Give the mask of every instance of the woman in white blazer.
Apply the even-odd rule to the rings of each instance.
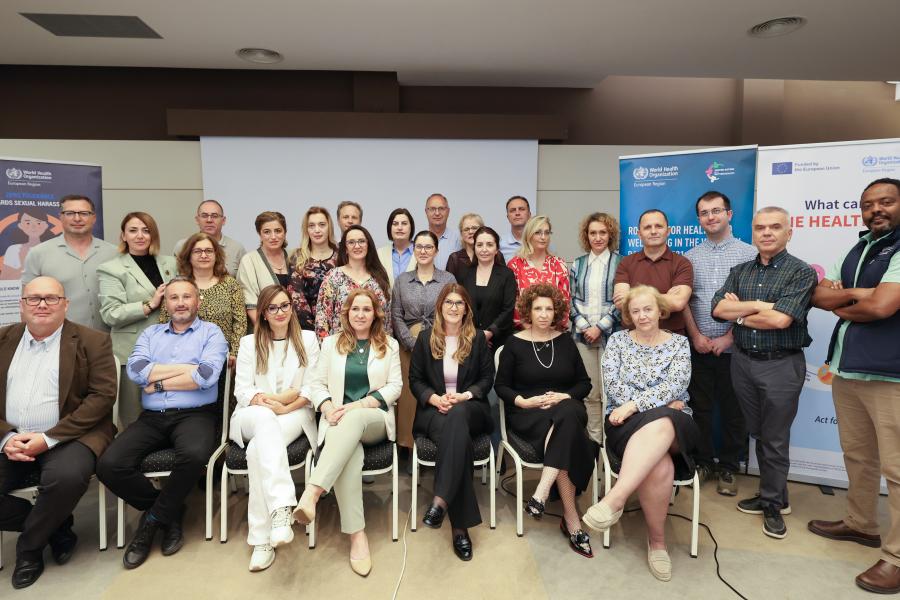
[[[319,425],[317,462],[294,513],[294,518],[303,525],[315,519],[316,504],[322,494],[333,487],[340,513],[342,532],[350,535],[350,564],[355,573],[367,576],[372,566],[366,533],[363,509],[361,476],[364,457],[363,444],[369,445],[395,438],[395,420],[393,406],[401,391],[402,383],[398,343],[386,335],[383,323],[385,316],[376,293],[366,288],[357,288],[350,293],[341,310],[341,332],[324,339],[312,382],[311,401],[322,414]]]
[[[317,429],[311,401],[310,383],[319,351],[317,338],[312,331],[302,331],[294,313],[287,291],[278,284],[264,287],[258,298],[259,319],[254,334],[241,337],[236,364],[235,393],[237,404],[230,423],[229,437],[241,447],[246,447],[249,487],[248,516],[248,544],[253,547],[249,568],[253,572],[267,569],[274,560],[276,547],[289,543],[293,538],[291,511],[297,502],[286,449],[288,445],[304,434],[312,445],[317,441]]]
[[[113,351],[123,368],[120,387],[119,408],[120,421],[126,426],[136,420],[141,410],[141,389],[124,375],[124,368],[138,338],[145,328],[159,322],[159,310],[164,298],[165,284],[178,273],[175,257],[159,255],[160,237],[158,226],[152,216],[143,212],[132,212],[125,215],[120,226],[119,255],[97,267],[101,318],[110,329]]]
[[[414,220],[407,208],[398,208],[391,212],[387,221],[387,234],[389,243],[377,249],[377,255],[388,274],[390,286],[393,287],[395,280],[401,273],[414,270],[416,266],[411,238],[415,231]]]

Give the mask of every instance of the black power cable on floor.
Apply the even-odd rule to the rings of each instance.
[[[704,528],[709,535],[714,545],[713,555],[716,566],[716,572],[717,578],[735,594],[743,600],[748,600],[748,598],[742,594],[721,575],[721,569],[717,554],[718,552],[718,545],[717,541],[708,525],[702,522],[698,522],[698,525]],[[506,487],[506,483],[515,478],[514,474],[501,479],[501,487],[503,491],[512,496],[515,496],[515,492],[510,490]],[[668,512],[668,516],[680,518],[690,522],[693,520],[681,514]],[[563,516],[545,510],[544,514],[551,517],[564,518]],[[640,507],[624,511],[626,513],[641,511]]]

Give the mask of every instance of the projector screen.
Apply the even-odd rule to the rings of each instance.
[[[287,219],[289,249],[299,245],[302,216],[310,205],[327,207],[335,221],[335,235],[339,238],[335,209],[344,200],[353,200],[363,207],[363,223],[379,246],[387,242],[386,221],[392,209],[405,207],[412,213],[417,231],[427,228],[425,201],[433,192],[446,195],[450,206],[448,228],[458,229],[459,217],[468,212],[477,213],[504,238],[510,229],[505,214],[505,201],[513,195],[526,196],[535,210],[538,146],[536,141],[288,138],[202,137],[201,144],[204,197],[218,200],[224,207],[227,218],[225,233],[243,243],[248,250],[258,248],[259,240],[253,225],[256,215],[265,210],[281,211]]]

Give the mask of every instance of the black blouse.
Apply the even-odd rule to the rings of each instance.
[[[148,254],[139,256],[131,254],[131,256],[136,263],[154,287],[158,287],[164,282],[158,267],[155,256],[152,255]]]

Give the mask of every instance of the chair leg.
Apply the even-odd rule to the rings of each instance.
[[[505,448],[501,442],[498,453],[496,457],[496,464],[495,469],[497,470],[496,487],[499,490],[502,477],[500,477],[499,470],[503,459]]]
[[[699,476],[695,473],[692,489],[693,502],[692,521],[691,554],[691,558],[698,558],[698,538],[699,534],[698,529],[699,524],[700,496],[700,485]]]
[[[488,465],[483,465],[481,471],[482,471],[481,476],[481,480],[482,485],[486,485],[487,483],[487,473]]]
[[[494,451],[491,445],[489,458],[490,480],[490,529],[496,529],[496,481],[497,477]]]
[[[213,535],[212,531],[213,511],[213,487],[215,464],[213,460],[207,467],[205,497],[205,537],[206,541],[212,540]]]
[[[523,476],[521,459],[515,454],[510,453],[514,461],[516,473],[516,503],[514,509],[516,513],[516,532],[519,537],[524,536],[523,525]]]
[[[106,493],[105,486],[98,481],[98,503],[99,507],[98,511],[99,527],[99,550],[102,551],[106,550],[108,546],[107,531],[106,504]]]
[[[0,570],[2,570],[3,566],[2,555],[3,533],[1,529],[0,532]]]
[[[398,461],[397,448],[396,444],[393,444],[393,456],[392,479],[392,539],[395,543],[399,539],[398,530],[398,494],[399,490],[398,481]]]
[[[598,467],[598,463],[595,459],[594,464],[594,469],[592,475],[592,504],[596,504],[599,500],[598,479],[598,473],[599,469]]]
[[[237,491],[237,480],[235,476],[230,477],[230,487],[231,493],[236,493]]]
[[[412,489],[411,493],[410,522],[411,531],[415,532],[417,529],[417,499],[419,472],[419,468],[417,448],[414,442],[410,459],[412,462],[412,481],[411,485]]]
[[[122,498],[117,498],[117,548],[122,549],[124,546],[124,519],[125,505]]]
[[[612,486],[612,470],[607,456],[604,452],[602,455],[604,468],[604,494],[608,494]],[[608,529],[603,532],[602,544],[605,549],[609,549],[611,541],[610,529]]]
[[[228,485],[229,475],[227,465],[223,465],[222,475],[220,481],[220,543],[224,543],[227,542],[227,511]]]
[[[316,524],[316,520],[314,520],[306,526],[308,537],[308,548],[311,549],[315,548]],[[311,449],[307,453],[304,471],[305,483],[308,483],[310,480],[313,461],[313,454]]]

